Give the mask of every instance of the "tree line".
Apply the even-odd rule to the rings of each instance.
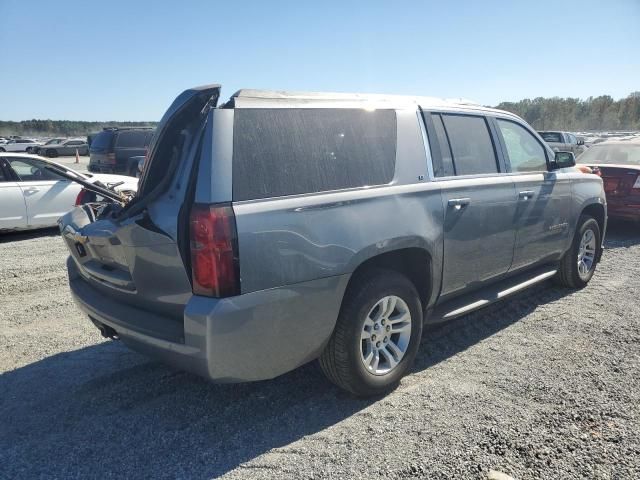
[[[517,102],[502,102],[496,107],[519,115],[535,128],[541,130],[597,131],[610,130],[640,130],[640,91],[631,93],[628,97],[616,101],[610,96],[606,95],[584,99],[552,97],[548,98],[523,99]],[[96,122],[61,120],[40,120],[34,119],[25,121],[0,121],[0,135],[41,136],[81,136],[100,131],[105,127],[128,126],[138,127],[143,126],[156,126],[158,122]]]
[[[496,108],[509,111],[522,117],[537,130],[599,131],[626,130],[640,130],[640,91],[631,93],[628,97],[616,101],[610,96],[606,95],[595,97],[590,97],[585,100],[574,98],[544,98],[526,99],[516,102],[502,102]]]
[[[59,136],[63,137],[82,136],[101,131],[104,127],[137,127],[156,126],[158,122],[120,122],[116,121],[98,122],[59,120],[42,120],[35,119],[23,121],[0,121],[0,136],[18,135],[19,136],[41,136],[52,137]]]

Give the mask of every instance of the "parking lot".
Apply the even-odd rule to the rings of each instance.
[[[145,358],[112,341],[104,341],[73,304],[66,284],[65,249],[55,230],[0,236],[0,372],[0,478],[84,478],[88,477],[211,478],[222,474],[227,478],[486,478],[492,469],[519,478],[638,478],[640,474],[640,353],[640,306],[636,295],[640,286],[640,230],[632,224],[614,224],[609,230],[604,257],[592,282],[583,291],[572,291],[544,283],[509,300],[426,332],[414,370],[388,397],[371,400],[356,400],[327,383],[314,363],[272,381],[234,385],[215,385]]]

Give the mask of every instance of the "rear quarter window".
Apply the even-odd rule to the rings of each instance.
[[[115,147],[120,148],[143,148],[145,145],[145,140],[148,134],[148,131],[122,131],[124,132],[119,132],[116,141]]]
[[[395,169],[396,135],[396,115],[394,110],[332,109],[236,109],[234,120],[233,161],[233,198],[238,201],[335,190],[385,184],[392,180]]]
[[[106,131],[98,134],[92,138],[91,145],[91,149],[101,150],[109,148],[111,144],[113,133],[108,131]]]

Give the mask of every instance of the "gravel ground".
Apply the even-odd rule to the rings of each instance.
[[[546,282],[515,297],[440,327],[428,329],[413,371],[395,392],[376,400],[356,400],[329,385],[313,363],[272,381],[238,385],[214,385],[133,353],[117,342],[105,341],[74,306],[68,292],[64,267],[65,249],[54,231],[0,236],[0,478],[227,478],[494,478],[493,470],[521,479],[542,478],[640,478],[640,304],[640,228],[623,224],[610,228],[605,255],[590,286],[581,291],[562,290]]]

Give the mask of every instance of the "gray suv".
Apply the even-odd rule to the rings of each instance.
[[[607,218],[602,179],[576,170],[572,153],[554,153],[522,119],[504,111],[419,97],[242,90],[218,107],[219,85],[188,89],[177,98],[165,114],[152,142],[137,196],[132,201],[80,206],[60,219],[61,232],[71,254],[68,263],[70,288],[79,306],[106,337],[118,338],[134,349],[218,382],[250,381],[273,378],[317,358],[328,379],[356,395],[376,395],[395,387],[412,365],[425,324],[450,320],[548,278],[573,289],[587,285],[600,257]]]
[[[582,153],[587,149],[582,138],[576,137],[573,133],[558,131],[538,131],[538,133],[552,149],[555,152],[561,151],[572,152],[576,157]]]

